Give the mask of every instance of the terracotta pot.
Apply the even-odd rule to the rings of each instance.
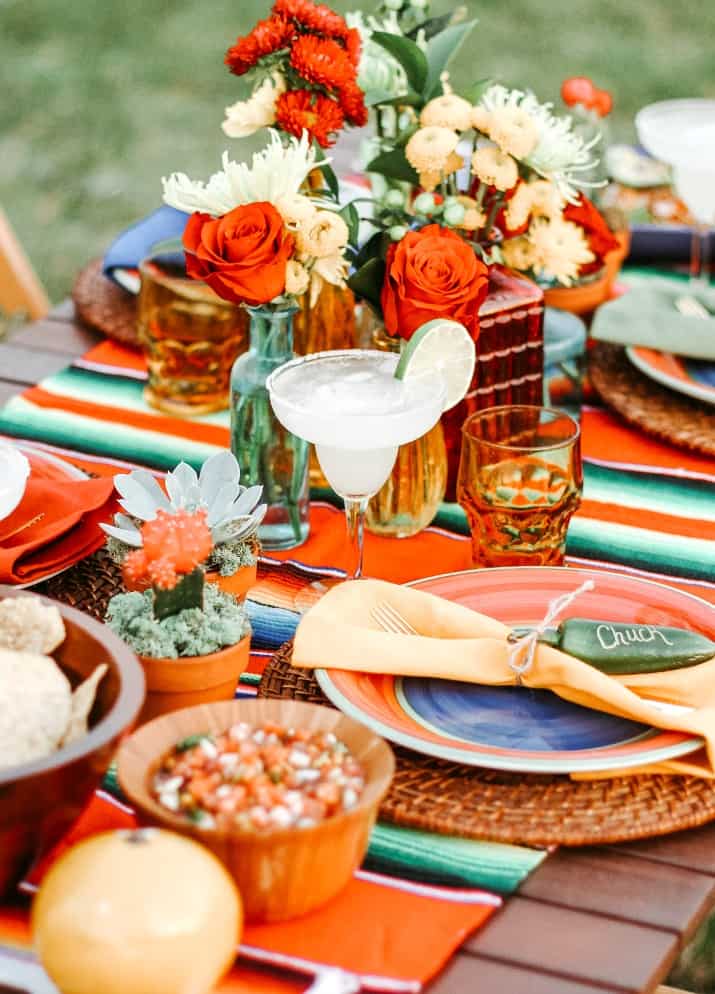
[[[160,718],[141,728],[124,742],[118,756],[118,778],[132,805],[141,812],[143,819],[200,841],[224,863],[239,887],[247,921],[279,921],[300,916],[330,901],[349,881],[364,857],[380,803],[394,774],[394,758],[389,746],[369,729],[334,709],[293,700],[267,699],[243,699],[186,709]],[[356,806],[311,827],[276,829],[266,831],[202,829],[160,805],[150,793],[150,779],[161,758],[181,739],[200,732],[219,734],[241,720],[257,726],[269,722],[314,731],[331,731],[344,742],[363,768],[366,786]]]
[[[239,603],[244,601],[249,590],[255,585],[257,577],[257,562],[252,565],[240,568],[237,572],[229,576],[223,576],[217,571],[210,571],[205,574],[205,580],[210,583],[214,583],[225,593],[232,595]]]
[[[233,699],[238,679],[248,665],[250,648],[250,633],[238,643],[213,653],[195,657],[161,658],[138,656],[144,670],[147,688],[146,701],[139,717],[140,725],[160,715],[198,704]]]
[[[630,231],[626,229],[615,234],[619,242],[619,247],[606,255],[604,267],[601,274],[597,279],[572,287],[551,288],[544,291],[545,305],[567,311],[580,316],[588,316],[599,306],[610,298],[613,286],[630,246]]]
[[[101,663],[108,664],[108,672],[100,683],[90,718],[89,732],[75,742],[47,756],[28,763],[0,769],[0,897],[8,893],[36,856],[56,843],[82,811],[112,759],[120,737],[134,722],[144,697],[144,677],[135,655],[109,628],[79,611],[43,597],[41,601],[58,606],[67,631],[65,642],[51,654],[75,687]],[[0,598],[18,596],[18,590],[2,586]]]

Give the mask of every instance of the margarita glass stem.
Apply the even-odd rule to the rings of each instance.
[[[369,497],[343,497],[344,502],[349,546],[348,575],[355,579],[362,578],[363,570],[364,531],[366,513]]]
[[[710,247],[709,242],[710,226],[698,221],[693,228],[692,236],[690,266],[690,289],[702,291],[707,290],[710,284],[709,261]]]

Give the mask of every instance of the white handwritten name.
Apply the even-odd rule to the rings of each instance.
[[[650,643],[661,639],[664,644],[670,646],[675,644],[668,639],[664,632],[652,626],[647,626],[628,628],[617,628],[613,625],[599,624],[596,630],[596,636],[601,647],[605,650],[613,650],[620,646],[625,646],[635,643]]]

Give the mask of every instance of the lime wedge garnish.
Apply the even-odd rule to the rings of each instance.
[[[403,348],[394,376],[403,380],[411,377],[439,373],[445,382],[447,393],[444,410],[450,409],[463,399],[469,388],[473,377],[476,359],[476,349],[473,341],[464,325],[456,321],[438,318],[421,325]]]

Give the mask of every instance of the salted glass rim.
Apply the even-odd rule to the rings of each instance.
[[[464,421],[461,431],[463,438],[492,448],[506,451],[531,452],[542,452],[558,450],[573,445],[579,438],[581,434],[580,424],[565,410],[539,405],[498,405],[473,413]],[[552,416],[551,421],[563,419],[571,423],[573,430],[569,437],[541,445],[521,445],[489,440],[472,434],[467,430],[470,425],[480,420],[506,412],[530,412],[538,411]]]
[[[301,366],[322,361],[353,356],[361,358],[378,357],[382,360],[395,359],[395,366],[400,359],[396,354],[376,349],[357,349],[327,350],[297,357],[281,365],[270,374],[266,381],[266,386],[271,396],[275,394],[285,406],[295,411],[304,412],[304,407],[285,398],[276,386],[282,375],[291,369]],[[348,415],[339,415],[343,417],[347,417],[378,421],[394,416],[390,413],[358,413],[352,412]],[[441,386],[442,407],[446,398],[446,385],[442,376],[437,374],[436,381]],[[327,412],[315,416],[326,418],[334,416],[335,412]],[[394,412],[403,415],[412,410],[412,406],[405,411]]]

